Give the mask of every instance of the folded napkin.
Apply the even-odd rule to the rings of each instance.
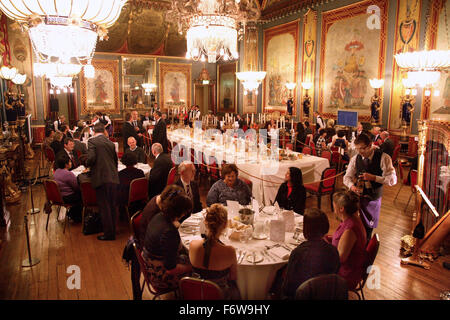
[[[288,260],[290,255],[290,251],[286,250],[285,248],[280,246],[281,247],[276,247],[269,249],[270,253],[272,253],[278,257],[283,260]]]

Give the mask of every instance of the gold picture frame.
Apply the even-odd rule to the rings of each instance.
[[[160,103],[161,109],[165,111],[171,108],[182,107],[188,108],[191,104],[191,80],[192,64],[159,62],[159,71]]]
[[[236,106],[237,98],[237,79],[236,75],[237,69],[237,62],[235,62],[217,65],[218,93],[217,94],[217,109],[219,113],[237,113],[237,104]]]
[[[81,114],[87,114],[98,111],[113,114],[120,114],[119,76],[119,60],[107,60],[93,59],[92,64],[95,69],[95,76],[93,79],[89,79],[84,76],[84,71],[80,75],[81,110]]]

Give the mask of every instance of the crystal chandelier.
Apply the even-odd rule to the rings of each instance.
[[[258,95],[258,90],[257,90],[259,86],[265,77],[267,72],[263,71],[258,71],[260,72],[252,71],[246,71],[244,72],[237,72],[236,75],[237,77],[241,82],[244,88],[244,95],[246,95],[250,92],[254,92],[254,94]]]
[[[82,0],[77,1],[69,0],[23,0],[19,1],[9,0],[0,0],[0,9],[11,19],[16,20],[29,35],[38,63],[35,67],[36,73],[40,75],[45,74],[48,78],[55,77],[54,71],[58,70],[57,76],[67,77],[80,73],[82,66],[89,65],[94,53],[98,37],[102,40],[107,38],[107,30],[117,19],[126,0]]]
[[[172,5],[170,10],[166,14],[166,20],[171,21],[176,21],[179,33],[186,33],[187,47],[186,58],[196,60],[204,61],[208,60],[208,63],[215,63],[221,59],[225,61],[238,58],[237,41],[243,30],[247,21],[256,21],[260,15],[259,7],[254,0],[172,0]]]

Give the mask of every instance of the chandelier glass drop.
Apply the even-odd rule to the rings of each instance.
[[[107,38],[107,29],[115,23],[126,0],[0,0],[0,9],[11,19],[16,20],[29,35],[38,62],[34,66],[37,75],[44,75],[48,77],[71,77],[79,73],[83,67],[87,72],[92,74],[92,67],[90,63],[94,54],[98,36],[102,40]]]
[[[171,21],[176,21],[178,28],[178,32],[186,34],[187,46],[186,58],[196,61],[208,61],[208,63],[215,63],[220,59],[224,61],[236,59],[239,57],[237,46],[237,42],[247,21],[252,20],[257,20],[260,15],[259,6],[252,0],[245,1],[235,0],[172,0],[172,7],[166,14],[166,20]]]

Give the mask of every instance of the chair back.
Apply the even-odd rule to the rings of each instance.
[[[331,164],[339,164],[341,161],[341,157],[342,157],[340,153],[337,151],[332,151],[331,154]],[[325,152],[324,150],[322,153],[322,158],[323,156],[323,152]]]
[[[416,191],[415,185],[417,185],[417,174],[418,174],[417,170],[411,170],[410,175],[410,182],[411,190],[414,194]]]
[[[84,208],[85,207],[93,207],[97,206],[97,202],[95,189],[92,186],[91,182],[84,182],[80,185],[82,200]]]
[[[348,300],[348,288],[347,281],[339,275],[335,274],[324,274],[312,278],[308,280],[303,283],[297,288],[296,293],[295,300]]]
[[[130,219],[131,229],[136,240],[139,239],[140,239],[140,233],[139,235],[141,229],[142,211],[138,210]]]
[[[285,148],[290,150],[293,151],[293,144],[291,143],[286,143]]]
[[[48,161],[50,162],[54,162],[55,160],[55,154],[53,150],[54,149],[52,149],[48,147],[46,147],[45,150],[45,155]]]
[[[370,272],[371,271],[366,269],[371,266],[372,266],[376,258],[379,248],[380,243],[378,234],[375,233],[370,240],[366,248],[366,261],[365,268],[362,279],[363,283],[361,287],[363,287],[367,279]]]
[[[141,178],[140,178],[132,180],[130,184],[129,194],[128,205],[136,201],[147,201],[148,195],[148,179],[145,177]]]
[[[399,153],[401,148],[401,146],[399,143],[394,149],[392,159],[392,163],[395,164],[397,162]]]
[[[311,138],[310,135],[307,135],[305,141],[305,146],[308,146],[309,145],[310,139]]]
[[[223,300],[223,293],[220,287],[215,283],[211,281],[207,280],[190,277],[183,277],[179,283],[179,287],[181,294],[181,298],[184,300]]]
[[[303,148],[302,153],[305,154],[311,154],[311,148],[307,146],[306,146],[304,147]]]
[[[323,150],[321,154],[321,157],[327,159],[328,159],[330,165],[332,159],[332,155],[331,155],[330,151],[326,150]]]
[[[174,183],[176,178],[177,171],[177,167],[172,167],[169,172],[167,180],[167,184],[165,185],[170,185]]]
[[[56,181],[47,179],[43,181],[46,195],[47,201],[55,205],[64,205],[64,202],[62,197],[60,191],[59,187]]]
[[[321,181],[321,191],[324,192],[333,190],[335,186],[336,179],[337,178],[332,176],[335,176],[336,174],[336,169],[334,168],[328,168],[323,171],[321,180],[325,180],[323,181]],[[329,178],[331,178],[330,179],[326,179]],[[334,177],[332,178],[329,177]]]
[[[251,192],[252,190],[252,181],[248,179],[241,177],[238,178],[241,180],[249,186],[250,190]]]
[[[209,156],[209,160],[208,163],[210,175],[214,180],[219,180],[220,178],[220,174],[218,165],[216,157],[212,156]]]

